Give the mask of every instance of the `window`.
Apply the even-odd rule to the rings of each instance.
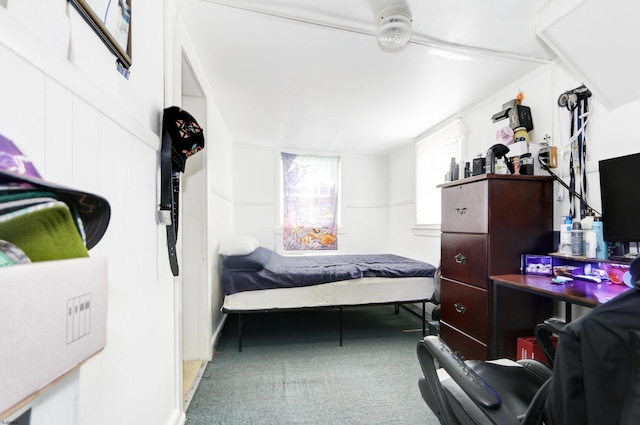
[[[285,250],[337,250],[337,220],[338,196],[339,156],[316,156],[282,153],[283,179],[283,241]]]
[[[446,174],[450,168],[451,158],[455,158],[457,163],[460,163],[463,132],[463,124],[462,119],[458,118],[436,130],[415,145],[416,157],[416,224],[441,224],[441,192],[436,186],[444,182]]]

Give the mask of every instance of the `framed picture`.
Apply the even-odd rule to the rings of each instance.
[[[100,37],[109,49],[114,53],[125,68],[129,68],[132,64],[131,57],[131,0],[68,0],[78,11]]]

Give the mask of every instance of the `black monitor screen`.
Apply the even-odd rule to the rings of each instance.
[[[604,239],[608,242],[640,242],[640,188],[638,184],[640,180],[640,153],[599,161],[599,172],[601,191],[603,229]]]

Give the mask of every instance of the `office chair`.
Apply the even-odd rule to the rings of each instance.
[[[550,367],[553,368],[555,357],[555,349],[550,336],[560,334],[560,333],[566,324],[562,321],[554,318],[551,318],[535,326],[534,331],[534,335]]]
[[[422,397],[443,425],[490,424],[569,424],[606,423],[628,425],[640,423],[640,321],[638,315],[640,304],[640,290],[629,290],[595,309],[585,316],[565,326],[559,337],[553,370],[537,360],[520,360],[516,362],[505,359],[486,362],[462,359],[437,336],[427,336],[417,344],[418,359],[423,372],[419,385]],[[585,344],[604,353],[581,353],[580,344]],[[584,363],[586,367],[574,367]]]
[[[455,353],[438,336],[427,336],[417,344],[418,359],[424,375],[418,382],[422,397],[439,420],[442,425],[493,424],[507,425],[516,424],[534,425],[542,423],[542,416],[552,372],[547,366],[535,360],[522,360],[515,362],[503,359],[495,362],[464,361]]]

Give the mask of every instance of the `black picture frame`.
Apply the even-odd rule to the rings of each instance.
[[[123,66],[128,69],[132,65],[131,52],[131,0],[113,0],[109,1],[89,0],[68,0],[101,39],[112,53],[116,56]]]

